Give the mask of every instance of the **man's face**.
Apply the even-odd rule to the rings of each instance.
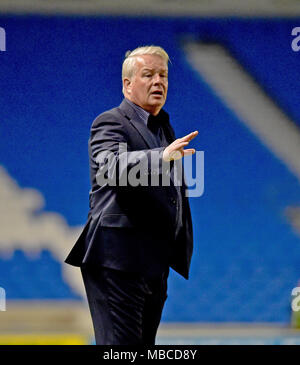
[[[157,115],[165,103],[167,95],[168,85],[168,68],[164,59],[157,55],[144,55],[140,56],[137,56],[135,66],[135,71],[131,79],[124,78],[125,96],[134,103],[138,105],[153,115]]]

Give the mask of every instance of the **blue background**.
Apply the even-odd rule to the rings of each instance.
[[[300,278],[300,242],[283,212],[289,205],[300,206],[300,182],[248,129],[189,65],[182,47],[185,39],[195,39],[222,44],[238,61],[293,121],[299,128],[300,122],[299,94],[300,82],[299,54],[291,50],[291,31],[299,19],[209,18],[205,19],[169,18],[0,16],[0,25],[6,29],[7,52],[0,52],[0,162],[21,187],[31,187],[40,191],[45,198],[44,211],[61,213],[70,226],[84,225],[88,211],[88,193],[90,188],[87,144],[90,126],[94,118],[103,111],[119,105],[122,100],[121,67],[125,52],[140,45],[155,44],[164,47],[170,56],[168,101],[165,106],[178,137],[197,129],[200,135],[192,142],[195,149],[205,151],[205,191],[203,197],[190,199],[194,226],[195,248],[189,282],[172,271],[169,283],[169,296],[163,316],[164,321],[230,321],[289,322],[291,293]],[[8,297],[14,299],[81,299],[61,280],[61,264],[46,249],[41,258],[29,263],[23,252],[18,250],[11,259],[0,258],[0,285],[8,288]],[[16,270],[21,273],[26,290],[21,290],[17,283]],[[38,273],[46,267],[49,273],[46,282],[41,282]]]

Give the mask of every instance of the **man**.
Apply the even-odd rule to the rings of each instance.
[[[167,280],[170,266],[187,279],[193,247],[191,215],[188,200],[185,194],[185,186],[174,186],[174,161],[179,161],[182,157],[195,153],[194,149],[183,149],[199,132],[194,132],[182,138],[176,139],[167,114],[162,108],[166,100],[168,88],[168,55],[162,48],[154,46],[138,47],[126,57],[123,63],[122,75],[124,99],[120,106],[99,115],[92,124],[89,144],[91,189],[90,194],[90,209],[86,226],[66,260],[71,265],[80,266],[86,291],[95,332],[96,344],[104,344],[153,345],[167,294]],[[151,185],[153,175],[160,179],[158,184]],[[147,184],[135,184],[136,180],[146,178]],[[163,184],[161,178],[170,176],[169,184]]]

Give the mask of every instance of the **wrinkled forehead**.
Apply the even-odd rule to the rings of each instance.
[[[140,55],[136,56],[136,65],[135,65],[137,70],[149,69],[153,70],[168,71],[168,65],[165,59],[158,55],[151,55],[147,54],[145,55]]]

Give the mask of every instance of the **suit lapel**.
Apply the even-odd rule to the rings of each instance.
[[[132,125],[137,131],[146,144],[150,149],[153,148],[160,147],[157,142],[155,138],[145,124],[139,117],[132,106],[124,99],[119,108],[122,113],[129,121]]]
[[[137,119],[131,119],[130,122],[136,129],[149,147],[151,148],[160,147],[157,142],[155,138],[150,131],[143,121],[139,120],[138,116]]]

